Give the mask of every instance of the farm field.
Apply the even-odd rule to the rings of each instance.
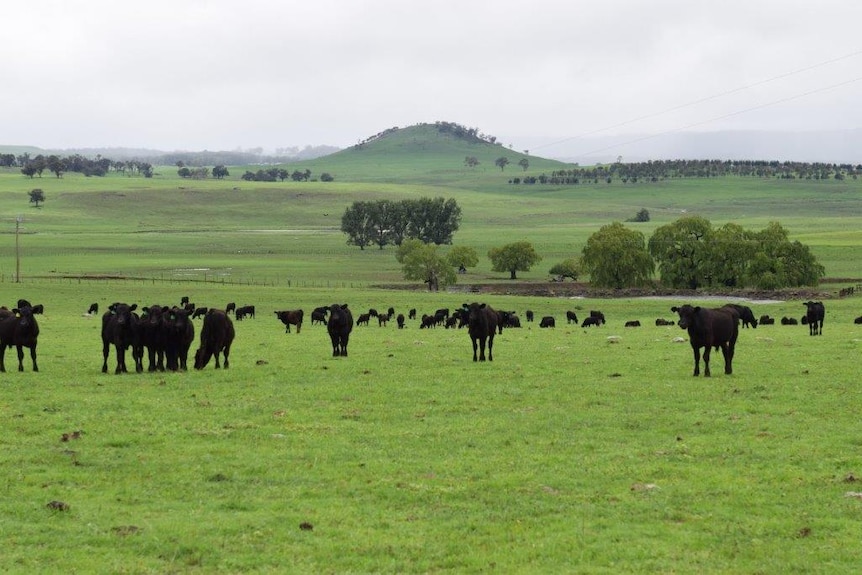
[[[0,454],[4,475],[0,511],[0,572],[233,573],[499,572],[508,573],[856,573],[862,558],[857,542],[862,511],[858,363],[862,338],[862,298],[827,296],[862,279],[862,189],[857,181],[788,181],[735,178],[545,187],[507,184],[521,168],[493,169],[499,149],[475,150],[414,138],[290,166],[335,174],[336,182],[246,183],[238,166],[225,181],[179,179],[174,165],[157,167],[155,178],[54,176],[30,179],[0,168],[0,305],[13,306],[19,297],[46,305],[39,322],[39,373],[17,371],[15,349],[4,350],[7,372],[0,374]],[[508,274],[491,271],[487,249],[518,239],[530,240],[545,259],[518,279],[543,285],[554,262],[578,254],[589,236],[605,223],[625,220],[645,206],[652,221],[629,225],[648,234],[685,213],[759,229],[776,220],[813,251],[835,282],[821,286],[827,310],[823,336],[809,337],[807,326],[768,326],[741,330],[732,375],[724,375],[721,353],[713,353],[712,378],[692,377],[692,352],[683,329],[653,325],[682,302],[717,307],[730,298],[582,298],[471,294],[473,283],[505,292]],[[99,317],[84,314],[91,303],[179,304],[182,295],[204,307],[255,304],[258,317],[238,322],[229,370],[114,375],[113,350],[103,375]],[[454,244],[475,247],[481,260],[451,291],[429,293],[404,282],[392,250],[346,246],[339,217],[354,200],[454,196],[464,212]],[[466,331],[371,325],[353,328],[348,358],[333,358],[325,327],[309,325],[311,308],[347,302],[355,316],[371,307],[423,314],[480,299],[498,309],[555,316],[557,328],[506,329],[495,340],[493,362],[475,363]],[[802,317],[802,300],[791,296],[746,303],[759,315]],[[604,311],[609,324],[589,330],[565,323],[567,309],[584,318],[592,308]],[[287,334],[273,311],[304,308],[303,330]],[[15,216],[21,214],[21,283],[16,283]],[[558,163],[531,157],[529,174],[556,169]],[[40,209],[27,204],[27,191],[41,187],[47,199]],[[482,160],[476,171],[462,166],[468,152]],[[638,319],[644,326],[626,330],[623,322]]]

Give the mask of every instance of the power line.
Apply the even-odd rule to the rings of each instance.
[[[860,55],[862,50],[858,50],[853,52],[788,72],[784,73],[762,80],[675,106],[656,112],[629,119],[619,123],[582,133],[578,135],[553,142],[533,147],[534,150],[553,146],[573,140],[597,134],[644,120],[653,118],[746,90],[818,68]]]

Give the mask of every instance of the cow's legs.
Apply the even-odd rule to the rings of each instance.
[[[700,376],[700,349],[697,347],[692,347],[693,351],[694,363],[694,367],[693,376]]]
[[[704,377],[711,377],[709,362],[710,362],[711,347],[706,345],[703,353],[704,371]]]

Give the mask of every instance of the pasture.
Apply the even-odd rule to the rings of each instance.
[[[335,174],[336,182],[244,182],[238,166],[225,181],[179,179],[175,166],[159,166],[152,180],[115,175],[24,178],[16,169],[0,169],[0,305],[13,306],[19,297],[45,305],[38,345],[40,373],[15,371],[15,349],[5,351],[8,373],[0,374],[0,460],[5,471],[0,506],[0,567],[3,572],[232,573],[490,572],[521,573],[569,572],[854,573],[862,560],[857,541],[862,512],[858,364],[862,333],[862,296],[826,300],[824,335],[810,338],[807,326],[766,326],[740,331],[732,376],[723,375],[721,354],[713,354],[713,378],[692,378],[692,351],[679,327],[654,327],[656,317],[676,320],[669,307],[696,299],[578,299],[469,293],[379,289],[378,284],[404,284],[392,250],[346,246],[339,219],[353,200],[455,197],[464,213],[454,244],[475,247],[481,260],[459,283],[506,285],[508,274],[492,272],[487,249],[516,240],[530,240],[545,259],[519,279],[543,282],[551,265],[579,253],[592,232],[648,208],[652,220],[631,226],[645,234],[685,213],[759,229],[776,219],[817,256],[831,278],[848,279],[822,288],[831,292],[859,281],[862,255],[862,197],[858,181],[789,181],[730,178],[566,187],[513,186],[505,180],[524,171],[492,167],[500,148],[474,150],[436,141],[387,139],[381,146],[288,167]],[[179,304],[182,295],[206,307],[255,304],[258,318],[237,323],[230,370],[103,375],[99,317],[84,317],[90,303]],[[477,300],[518,313],[524,326],[496,336],[493,362],[474,363],[467,331],[372,325],[354,328],[347,358],[333,358],[325,328],[310,325],[311,308],[347,302],[355,314],[374,308],[427,313]],[[802,317],[803,303],[791,294],[786,301],[750,304],[756,315]],[[609,324],[588,330],[565,323],[567,309],[584,318],[592,308],[604,311]],[[273,311],[304,308],[303,331],[287,334]],[[15,215],[24,215],[20,236],[21,282],[16,283]],[[47,199],[39,209],[27,204],[27,191],[41,187]],[[557,163],[530,157],[532,175],[555,169]],[[482,163],[474,170],[463,167],[464,154],[476,154]],[[556,317],[556,329],[537,328],[543,315]],[[537,322],[525,323],[526,309],[535,311]],[[625,329],[628,320],[640,320],[642,328]]]
[[[272,311],[346,301],[356,313],[370,307],[427,312],[464,303],[464,294],[351,289],[303,289],[117,281],[44,281],[0,285],[4,304],[21,297],[46,304],[39,346],[40,373],[10,371],[0,377],[4,484],[1,570],[15,572],[560,572],[855,572],[858,568],[859,477],[858,360],[862,331],[852,321],[862,308],[858,297],[828,301],[824,336],[810,337],[806,326],[768,326],[740,331],[733,376],[724,376],[717,356],[711,379],[691,377],[692,353],[679,327],[654,327],[655,317],[669,317],[674,300],[636,299],[603,300],[491,296],[485,300],[494,307],[557,317],[555,330],[525,323],[496,337],[494,363],[473,363],[467,331],[371,325],[354,329],[348,358],[333,358],[325,328],[308,324],[288,335]],[[258,318],[239,322],[229,370],[180,373],[101,374],[100,319],[82,316],[92,302],[178,303],[184,294],[200,305],[257,304]],[[607,315],[608,325],[586,330],[565,323],[566,309],[583,316],[596,307]],[[804,305],[792,302],[751,304],[755,314],[802,316]],[[644,327],[625,330],[623,322],[635,319]]]

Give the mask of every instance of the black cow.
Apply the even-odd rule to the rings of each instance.
[[[436,327],[435,317],[423,313],[420,323],[420,329],[427,329],[431,328]]]
[[[393,307],[389,307],[387,311],[387,315],[391,318],[395,316],[395,310]]]
[[[165,332],[165,360],[167,369],[174,371],[187,369],[188,352],[194,340],[194,326],[190,319],[189,314],[184,308],[172,307],[163,318],[163,328]]]
[[[496,311],[484,303],[474,303],[468,304],[464,303],[462,308],[465,315],[466,313],[469,335],[472,341],[473,353],[473,361],[485,361],[485,351],[487,342],[488,355],[487,357],[488,361],[493,361],[492,348],[497,327],[498,317]],[[477,346],[480,352],[477,358]]]
[[[255,318],[255,305],[246,305],[235,309],[235,318],[238,322],[242,320],[246,317]]]
[[[602,322],[602,319],[596,316],[589,316],[584,319],[580,327],[600,326]]]
[[[544,316],[540,321],[539,328],[551,328],[555,327],[555,318],[551,316]]]
[[[225,311],[226,313],[235,312],[236,308],[236,306],[235,302],[231,302],[226,305]]]
[[[220,369],[219,353],[224,356],[224,369],[229,369],[229,358],[230,348],[235,336],[235,331],[232,321],[225,311],[210,309],[204,317],[200,338],[200,345],[195,354],[194,368],[199,370],[204,368],[208,363],[211,357],[215,357],[215,368]]]
[[[416,309],[414,308],[413,308],[409,310],[408,314],[408,318],[411,319],[416,319],[417,313]]]
[[[180,305],[183,306],[184,306],[189,303],[190,299],[189,296],[182,296],[181,299]]]
[[[140,340],[138,330],[139,317],[133,312],[137,309],[137,304],[130,305],[118,302],[111,305],[102,318],[103,365],[102,372],[107,373],[108,369],[107,362],[111,345],[115,346],[117,364],[115,370],[115,374],[126,373],[127,369],[125,359],[126,350],[131,347],[133,359],[135,361],[136,371],[142,371]]]
[[[672,326],[676,323],[672,320],[668,320],[661,318],[657,318],[655,321],[655,325],[658,326]]]
[[[567,323],[571,324],[572,323],[578,324],[579,321],[575,312],[571,311],[567,311],[566,313]]]
[[[631,320],[625,322],[624,327],[639,327],[642,325],[641,324],[639,320]]]
[[[311,314],[311,324],[319,323],[322,325],[326,325],[327,314],[329,310],[328,307],[318,307],[313,310]]]
[[[387,313],[385,314],[379,314],[378,317],[378,323],[380,327],[386,326],[388,321],[389,321],[391,316]]]
[[[606,323],[605,317],[603,313],[600,311],[595,310],[591,310],[590,313],[590,317],[597,318],[595,319],[599,322],[595,325],[601,325]]]
[[[193,311],[191,318],[194,319],[205,316],[208,312],[208,308],[206,307],[196,307]]]
[[[300,333],[304,315],[303,310],[300,309],[296,310],[292,310],[276,311],[274,312],[277,317],[286,327],[286,333],[290,333],[290,326],[295,324],[297,333]]]
[[[798,321],[794,318],[786,317],[788,316],[783,316],[781,319],[781,324],[784,325],[798,325]]]
[[[753,328],[757,328],[758,323],[752,311],[749,307],[737,304],[727,304],[723,307],[734,309],[744,329],[750,326]]]
[[[525,317],[527,322],[533,322],[534,320],[534,312],[531,310],[526,310],[525,313]]]
[[[698,376],[700,372],[700,348],[704,348],[703,354],[704,366],[704,377],[710,377],[710,354],[713,347],[717,349],[721,348],[725,362],[725,374],[732,375],[732,362],[735,350],[735,345],[738,335],[738,324],[736,315],[726,308],[709,309],[687,305],[679,307],[672,307],[671,310],[679,314],[678,326],[682,329],[687,329],[694,357],[694,376]]]
[[[10,311],[4,309],[0,318],[0,372],[5,372],[5,351],[7,347],[16,347],[19,362],[18,371],[24,371],[23,363],[24,347],[29,347],[33,371],[38,373],[37,356],[37,343],[39,332],[39,328],[31,307],[20,307]]]
[[[854,319],[854,324],[858,324],[856,325],[862,324],[862,316],[860,316]]]
[[[93,314],[98,313],[99,305],[98,303],[92,303],[89,308],[87,312],[88,316]]]
[[[334,303],[330,308],[330,316],[327,325],[328,332],[331,339],[333,351],[333,357],[341,356],[345,357],[348,355],[347,348],[351,331],[353,327],[353,318],[347,304],[339,305]]]
[[[356,326],[363,325],[363,324],[367,326],[369,325],[370,315],[369,313],[364,313],[359,315],[356,321]]]
[[[403,329],[404,327],[405,319],[404,314],[398,314],[397,318],[396,319],[397,325],[399,329]]]
[[[806,317],[808,321],[810,335],[822,335],[822,331],[825,315],[825,308],[822,302],[809,301],[802,304],[807,307]]]
[[[160,305],[152,305],[142,308],[143,313],[138,324],[139,340],[142,347],[146,347],[148,358],[148,372],[165,371],[164,357],[166,332],[164,322],[166,321],[165,315],[170,309]]]
[[[761,325],[774,325],[775,321],[774,318],[773,318],[768,315],[763,315],[759,318],[758,323]]]

